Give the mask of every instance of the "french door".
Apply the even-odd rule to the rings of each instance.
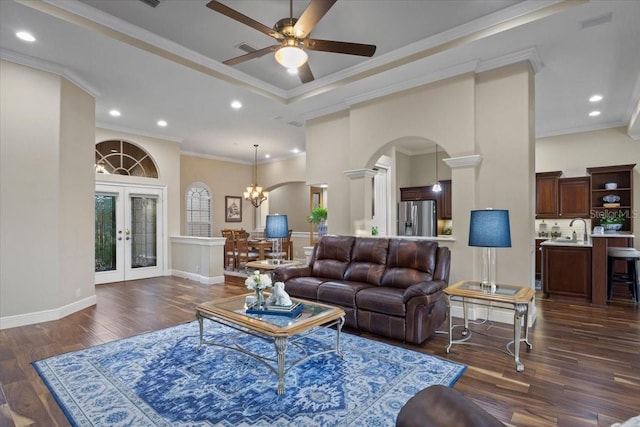
[[[163,189],[105,184],[96,184],[95,199],[95,283],[98,284],[160,276],[163,275],[163,214],[162,201]]]

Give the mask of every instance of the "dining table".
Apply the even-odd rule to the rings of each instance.
[[[261,239],[263,240],[248,240],[248,244],[250,247],[258,250],[258,260],[265,260],[265,251],[273,249],[273,241],[267,240]]]

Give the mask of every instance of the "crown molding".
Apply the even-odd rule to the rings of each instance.
[[[161,140],[175,142],[180,143],[184,142],[182,138],[173,137],[165,135],[128,128],[107,123],[103,122],[96,122],[96,128],[97,128],[109,131],[125,133],[127,134],[153,138]]]
[[[525,49],[488,60],[480,61],[476,70],[478,73],[498,68],[520,62],[526,61],[530,63],[534,74],[538,73],[543,67],[543,63],[537,49],[533,47],[531,48]]]
[[[371,178],[375,177],[377,173],[376,171],[371,169],[363,168],[364,169],[360,169],[348,170],[343,172],[346,176],[352,179],[365,178]]]
[[[8,49],[0,48],[0,59],[26,66],[61,76],[68,80],[93,97],[96,98],[100,96],[100,92],[68,68],[60,64],[53,62],[44,60],[16,52]]]
[[[543,132],[536,132],[536,139],[563,135],[577,133],[588,132],[606,129],[614,128],[623,127],[627,126],[627,123],[623,121],[618,121],[614,122],[610,122],[587,126],[571,128],[559,129],[551,131]]]

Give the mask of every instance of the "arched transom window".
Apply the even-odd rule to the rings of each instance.
[[[158,172],[155,163],[149,154],[143,149],[131,143],[121,140],[108,140],[96,144],[95,155],[96,173],[115,174],[140,177],[158,178]]]
[[[207,237],[211,237],[211,231],[212,227],[211,218],[211,193],[208,188],[204,183],[199,182],[193,184],[187,189],[185,206],[186,208],[185,216],[186,220],[186,235],[190,236]]]

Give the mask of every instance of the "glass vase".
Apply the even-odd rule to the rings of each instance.
[[[255,305],[255,309],[259,310],[263,309],[264,303],[264,299],[263,290],[261,289],[256,289],[255,295],[256,297]]]

